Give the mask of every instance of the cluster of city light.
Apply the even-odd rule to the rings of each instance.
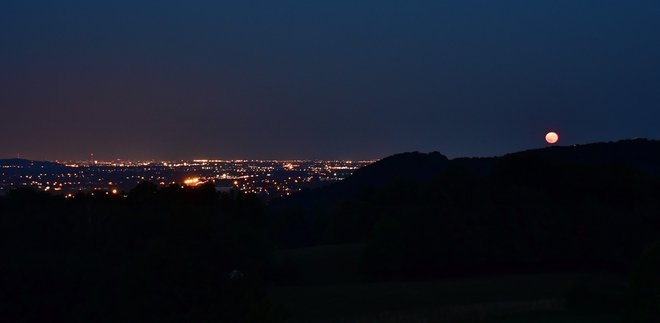
[[[128,191],[140,182],[147,181],[163,186],[173,185],[196,186],[206,183],[214,184],[218,191],[238,190],[243,192],[276,196],[288,195],[301,190],[316,182],[337,181],[348,176],[356,169],[372,162],[370,161],[277,160],[222,160],[201,159],[190,161],[162,162],[136,162],[126,161],[116,162],[90,161],[62,163],[52,169],[37,165],[20,168],[9,165],[0,165],[3,169],[0,181],[0,192],[19,187],[29,187],[50,192],[56,191],[66,196],[82,191],[89,192],[100,191],[115,195],[122,191]]]

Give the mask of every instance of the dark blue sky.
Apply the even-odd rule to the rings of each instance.
[[[383,1],[198,1],[41,1],[3,0],[0,5],[0,157],[24,156],[37,159],[85,159],[92,151],[99,159],[124,158],[379,158],[396,152],[437,150],[452,157],[496,154],[542,146],[546,129],[557,129],[564,145],[636,137],[660,138],[660,1],[569,1],[553,0],[531,1]]]

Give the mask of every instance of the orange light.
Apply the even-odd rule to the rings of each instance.
[[[194,178],[189,178],[185,180],[184,179],[184,184],[188,186],[193,186],[197,185],[200,181],[200,179],[196,177]]]
[[[555,132],[551,131],[552,132],[548,132],[545,137],[547,143],[552,144],[553,144],[557,143],[559,139],[559,135]]]
[[[113,193],[114,195],[118,194],[118,190],[116,189],[112,189],[111,193],[112,191],[112,195]]]

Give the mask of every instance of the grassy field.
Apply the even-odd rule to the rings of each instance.
[[[286,312],[291,322],[491,322],[496,323],[553,322],[616,322],[614,314],[575,314],[567,302],[567,296],[585,274],[537,274],[467,277],[422,281],[362,282],[360,273],[357,269],[362,245],[339,245],[290,250],[283,253],[289,264],[295,267],[298,274],[295,282],[286,284],[274,284],[269,287],[269,292],[274,303]],[[598,281],[602,288],[620,285],[621,277],[601,275]]]

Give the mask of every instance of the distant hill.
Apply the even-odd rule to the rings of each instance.
[[[404,216],[418,217],[424,214],[433,214],[467,201],[498,205],[490,207],[464,206],[454,211],[459,214],[496,212],[493,222],[509,214],[507,208],[519,209],[527,205],[532,213],[543,214],[545,206],[562,209],[563,214],[571,214],[581,208],[591,208],[590,203],[603,206],[621,199],[631,204],[642,203],[634,199],[648,199],[643,203],[652,203],[647,197],[654,184],[643,184],[660,182],[660,140],[635,139],[614,142],[567,146],[555,146],[512,153],[498,157],[449,159],[438,152],[426,153],[415,152],[396,154],[359,169],[343,181],[274,201],[271,205],[275,220],[283,226],[279,233],[280,239],[291,246],[312,245],[319,243],[356,242],[364,241],[384,214],[399,212]],[[556,195],[561,204],[540,201]],[[646,205],[650,211],[655,207]],[[608,193],[614,196],[604,198]],[[601,192],[606,187],[609,192]]]
[[[590,165],[616,164],[640,171],[649,174],[656,175],[660,175],[660,141],[656,140],[640,139],[633,139],[614,142],[585,144],[586,145],[561,146],[555,146],[547,148],[531,150],[509,154],[503,157],[522,157],[542,159],[550,161],[559,161]]]
[[[390,156],[357,170],[345,180],[313,190],[301,192],[287,199],[283,199],[275,202],[274,208],[301,207],[326,205],[331,204],[338,200],[348,198],[365,191],[376,189],[392,183],[411,182],[423,182],[443,172],[448,167],[450,162],[447,157],[437,152],[426,153],[414,152],[407,152]]]
[[[387,157],[377,162],[357,170],[339,185],[347,187],[364,188],[376,187],[389,182],[404,181],[423,181],[445,170],[449,164],[449,159],[438,152],[433,152],[426,154],[418,152],[408,152]]]
[[[0,165],[3,166],[17,166],[30,167],[53,166],[57,166],[61,165],[56,163],[45,161],[38,161],[23,159],[16,158],[13,158],[9,159],[0,159]]]
[[[555,146],[510,153],[503,156],[471,158],[465,157],[451,160],[450,165],[467,169],[474,175],[481,176],[489,174],[495,165],[505,160],[518,159],[529,159],[542,160],[548,162],[554,162],[571,163],[585,165],[608,165],[615,164],[626,167],[651,175],[660,175],[660,141],[644,139],[630,139],[613,142],[565,146]]]
[[[448,169],[463,169],[475,176],[487,176],[497,164],[514,159],[531,159],[548,162],[559,162],[594,166],[615,164],[655,176],[660,175],[660,140],[632,139],[613,142],[566,146],[555,146],[512,153],[497,157],[467,157],[450,159],[438,152],[425,153],[409,152],[392,155],[355,171],[352,175],[340,182],[310,191],[302,192],[282,201],[276,202],[276,206],[294,207],[314,205],[326,205],[368,191],[399,183],[426,182],[442,174]]]
[[[35,169],[45,169],[43,168],[51,169],[56,169],[63,168],[67,167],[61,164],[52,162],[44,161],[38,161],[23,159],[14,158],[12,159],[0,159],[0,167],[10,168]]]

